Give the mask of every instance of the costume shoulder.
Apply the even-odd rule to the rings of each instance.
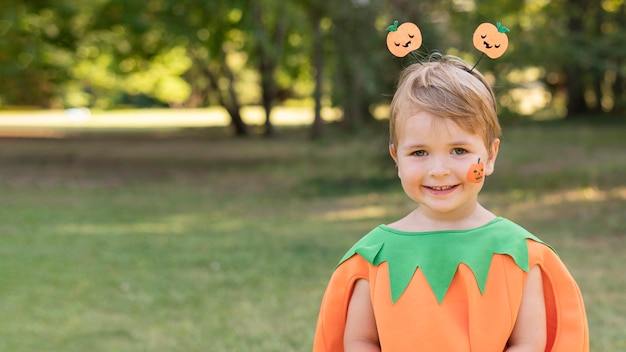
[[[332,275],[323,297],[319,314],[314,341],[313,352],[338,352],[343,351],[343,335],[348,307],[354,286],[357,280],[362,279],[368,279],[369,275],[369,268],[370,264],[360,256],[353,256],[342,262],[336,269]]]
[[[381,237],[382,233],[379,228],[375,228],[363,237],[346,253],[337,266],[331,277],[323,297],[317,323],[313,351],[318,352],[326,351],[328,352],[343,351],[343,334],[348,306],[356,280],[363,279],[369,280],[371,264],[360,255],[354,255],[357,250],[367,256],[373,252],[377,252],[375,243],[373,248],[368,247],[374,237],[374,243],[385,241]]]
[[[584,303],[580,289],[572,276],[564,264],[554,251],[550,250],[545,247],[528,241],[530,266],[538,265],[542,272],[544,299],[546,307],[547,329],[547,346],[546,351],[560,351],[585,352],[589,351],[589,336],[587,318]]]

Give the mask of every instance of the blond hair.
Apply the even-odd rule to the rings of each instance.
[[[390,143],[397,145],[397,126],[400,119],[419,111],[427,112],[437,117],[451,119],[467,132],[478,135],[482,137],[488,150],[495,139],[500,138],[501,131],[496,112],[496,103],[494,93],[483,75],[458,57],[449,55],[433,54],[427,60],[415,63],[405,69],[401,74],[396,92],[391,103],[390,128]]]

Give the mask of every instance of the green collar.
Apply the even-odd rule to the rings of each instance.
[[[376,266],[384,262],[388,263],[392,300],[394,304],[406,289],[415,271],[419,267],[432,289],[440,305],[450,285],[459,264],[464,262],[474,274],[480,291],[483,294],[493,254],[508,254],[522,270],[529,272],[527,239],[544,243],[526,230],[505,218],[499,217],[484,225],[474,229],[425,232],[403,232],[381,225],[374,229],[360,240],[344,255],[339,264],[356,254],[360,255],[371,264]]]

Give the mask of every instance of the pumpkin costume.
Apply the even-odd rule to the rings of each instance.
[[[314,352],[330,351],[335,352],[343,351],[343,337],[348,307],[354,285],[359,278],[370,282],[370,293],[382,351],[389,352],[413,351],[475,351],[484,352],[504,350],[513,328],[520,305],[525,281],[529,270],[536,265],[541,269],[546,310],[547,340],[546,351],[585,352],[589,350],[587,321],[582,297],[578,286],[552,248],[521,227],[506,219],[500,217],[476,229],[426,232],[403,232],[381,225],[374,229],[355,244],[341,260],[330,280],[322,301],[314,342]]]

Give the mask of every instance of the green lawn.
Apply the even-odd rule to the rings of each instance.
[[[348,246],[374,226],[397,219],[413,206],[402,193],[392,163],[386,155],[386,126],[382,124],[350,137],[331,129],[322,141],[310,142],[305,131],[286,129],[276,141],[257,137],[242,139],[225,136],[218,130],[186,130],[175,133],[125,133],[80,135],[64,139],[0,139],[0,296],[0,351],[309,351],[320,299],[332,269]],[[593,127],[582,125],[548,124],[507,127],[495,173],[487,182],[481,201],[495,212],[519,222],[555,247],[580,284],[587,304],[593,351],[626,351],[626,274],[626,261],[626,125]]]

